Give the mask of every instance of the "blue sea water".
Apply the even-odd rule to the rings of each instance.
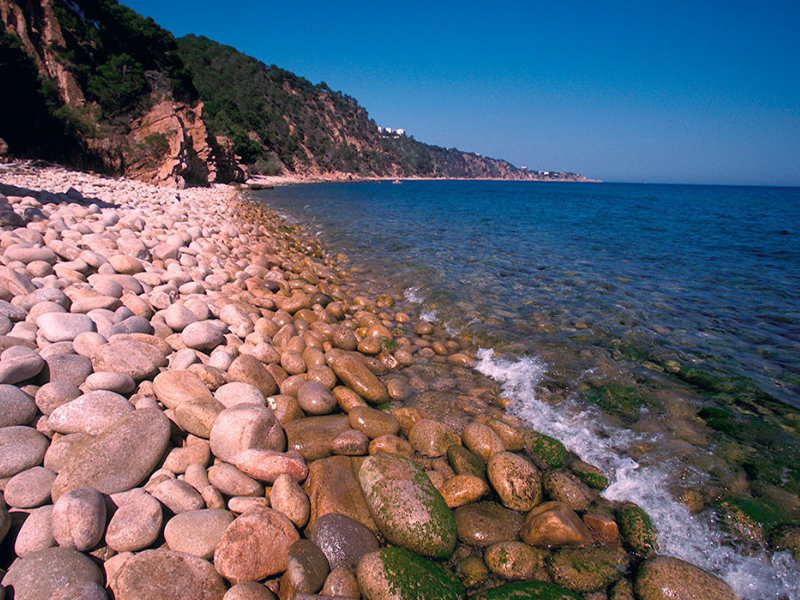
[[[718,528],[710,511],[694,516],[676,497],[694,487],[739,493],[761,500],[791,505],[800,484],[800,470],[745,457],[773,453],[800,456],[797,411],[800,406],[800,188],[505,182],[409,181],[399,185],[381,182],[284,186],[256,194],[262,201],[291,221],[309,227],[331,254],[346,253],[355,277],[379,292],[390,290],[412,316],[434,320],[458,335],[470,335],[481,348],[478,370],[502,383],[513,403],[509,409],[532,426],[557,437],[583,457],[602,467],[611,478],[610,499],[631,499],[644,505],[660,527],[662,551],[707,567],[725,577],[744,598],[800,598],[800,574],[797,564],[783,552],[771,555],[740,547]],[[638,412],[599,401],[597,392],[620,387],[636,397]],[[731,435],[725,426],[728,415],[738,430]],[[732,439],[741,458],[729,458]],[[748,480],[744,493],[736,478]]]

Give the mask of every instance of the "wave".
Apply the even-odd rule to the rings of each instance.
[[[515,361],[495,356],[493,349],[480,349],[476,370],[502,384],[503,393],[512,401],[507,408],[508,413],[519,417],[528,427],[556,438],[583,460],[599,467],[609,477],[610,486],[602,493],[607,500],[635,502],[647,511],[659,532],[660,554],[676,557],[715,573],[723,579],[745,600],[800,600],[800,567],[788,552],[769,554],[744,555],[726,543],[727,537],[706,514],[694,515],[669,492],[669,484],[680,470],[678,466],[665,461],[655,465],[643,465],[628,456],[627,449],[637,442],[657,440],[656,434],[638,434],[606,423],[598,409],[582,406],[574,399],[554,406],[537,399],[536,389],[546,375],[547,365],[536,357],[527,356]]]

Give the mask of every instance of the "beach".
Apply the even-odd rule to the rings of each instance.
[[[546,431],[537,431],[505,410],[509,402],[498,382],[472,368],[486,362],[472,340],[397,308],[398,295],[357,283],[359,266],[329,251],[300,224],[289,222],[231,186],[177,189],[101,177],[32,163],[0,164],[0,247],[3,251],[0,272],[0,471],[3,586],[14,588],[14,598],[422,598],[582,598],[589,600],[738,597],[722,579],[677,558],[659,555],[658,532],[641,506],[600,496],[610,482],[598,466],[584,461]]]

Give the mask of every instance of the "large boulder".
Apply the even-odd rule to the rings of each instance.
[[[360,590],[366,600],[406,600],[417,599],[460,600],[464,595],[463,586],[454,576],[435,563],[403,548],[384,548],[364,556],[359,563],[357,570],[357,577]]]
[[[636,576],[635,589],[637,597],[641,600],[694,600],[700,598],[704,600],[738,600],[737,596],[729,586],[723,580],[704,570],[689,563],[673,557],[658,556],[645,562],[640,568]]]
[[[195,600],[221,600],[226,590],[224,581],[209,562],[192,555],[163,549],[144,551],[129,559],[118,572],[112,584],[116,600],[181,600],[189,597]]]

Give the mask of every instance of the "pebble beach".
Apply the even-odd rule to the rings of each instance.
[[[395,298],[379,289],[358,289],[347,256],[330,256],[316,239],[231,186],[178,189],[97,176],[34,163],[9,163],[0,166],[0,599],[341,599],[527,598],[600,600],[737,599],[726,582],[687,562],[659,554],[658,533],[641,507],[600,497],[608,478],[595,466],[582,461],[544,431],[533,431],[508,413],[499,385],[472,369],[477,351],[472,342],[395,308]]]

